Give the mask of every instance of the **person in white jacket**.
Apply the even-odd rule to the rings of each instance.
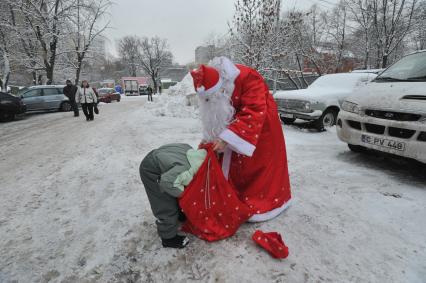
[[[76,94],[76,102],[81,104],[81,106],[87,121],[91,121],[94,120],[94,107],[97,102],[97,98],[95,93],[91,87],[90,87],[88,82],[87,80],[83,80],[81,86],[78,90]]]

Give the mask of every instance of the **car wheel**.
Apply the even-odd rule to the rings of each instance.
[[[365,147],[357,145],[349,144],[348,145],[349,149],[354,152],[361,153],[365,151],[366,149]]]
[[[285,124],[289,125],[294,123],[296,119],[294,118],[287,118],[280,116],[281,121]]]
[[[5,112],[1,111],[0,114],[0,121],[2,122],[6,122],[13,121],[15,117],[15,114],[9,112]]]
[[[68,112],[72,110],[72,107],[70,103],[68,102],[63,102],[61,105],[60,110],[63,112]]]
[[[332,109],[327,109],[322,115],[315,123],[316,124],[315,127],[320,131],[324,130],[325,128],[329,128],[334,126],[336,124],[338,112]]]

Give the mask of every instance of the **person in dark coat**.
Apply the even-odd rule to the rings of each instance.
[[[149,86],[147,87],[148,101],[153,101],[153,96],[152,98],[153,90],[151,86]]]
[[[69,99],[71,106],[74,112],[74,117],[78,117],[79,115],[79,111],[77,103],[75,97],[78,89],[75,85],[74,86],[70,80],[66,80],[66,85],[63,90],[64,95]]]

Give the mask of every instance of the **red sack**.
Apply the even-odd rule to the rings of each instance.
[[[246,221],[252,215],[248,206],[240,201],[235,190],[225,178],[215,153],[210,146],[206,146],[207,157],[192,180],[179,199],[179,204],[187,219],[181,229],[186,232],[191,233],[202,239],[209,241],[214,241],[223,239],[231,236],[236,232],[240,225]]]
[[[259,230],[256,230],[252,237],[252,238],[256,243],[269,252],[269,254],[275,258],[281,259],[282,258],[287,258],[289,254],[289,252],[288,248],[284,243],[280,234],[276,232],[273,232],[265,233]]]

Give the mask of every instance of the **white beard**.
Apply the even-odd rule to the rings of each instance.
[[[234,82],[225,81],[221,89],[216,93],[209,95],[205,96],[201,95],[198,96],[199,100],[200,113],[203,129],[203,138],[205,142],[212,142],[217,139],[222,132],[232,123],[235,112],[231,99],[234,88]]]

